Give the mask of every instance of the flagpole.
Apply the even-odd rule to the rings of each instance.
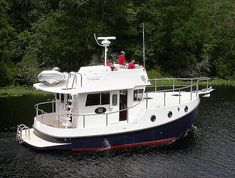
[[[143,25],[143,65],[145,69],[145,35],[144,26],[144,22]]]

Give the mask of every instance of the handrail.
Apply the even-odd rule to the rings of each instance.
[[[144,99],[145,98],[144,95],[143,95],[140,101],[134,105],[124,109],[116,111],[114,111],[107,113],[103,113],[99,115],[106,114],[111,114],[120,112],[131,109],[132,108],[133,108],[141,103]],[[48,114],[48,113],[44,111],[41,109],[40,109],[36,107],[41,105],[53,103],[54,101],[54,103],[58,102],[53,100],[48,102],[43,102],[39,103],[34,106],[35,108],[36,109],[37,109],[44,113],[44,114]],[[98,115],[95,113],[87,113],[85,114],[80,114],[76,116],[85,116]],[[61,114],[61,116],[66,116],[66,114]]]
[[[76,85],[77,83],[77,77],[76,72],[73,78],[72,85],[71,89],[72,88],[73,88],[75,81],[76,78]]]
[[[51,100],[52,101],[43,102],[35,104],[34,107],[36,110],[36,119],[39,115],[42,115],[42,123],[44,119],[43,115],[45,114],[49,114],[43,110],[39,108],[39,106],[47,104],[52,104],[52,112],[54,113],[55,112],[54,108],[55,104],[53,104],[59,101]],[[39,113],[40,111],[40,114]]]
[[[80,87],[82,87],[82,82],[83,78],[81,73],[77,72],[71,72],[70,71],[69,76],[66,83],[66,89],[73,89],[75,81],[76,81],[76,85],[78,83],[77,80],[77,74],[81,76],[81,78],[80,82],[81,80]],[[69,79],[70,79],[73,74],[72,84],[71,88],[67,87],[69,86]]]
[[[164,98],[163,105],[166,106],[166,92],[168,92],[173,91],[173,92],[177,91],[179,94],[178,93],[179,99],[179,104],[181,104],[181,94],[182,90],[189,89],[190,87],[190,100],[192,100],[193,96],[192,98],[193,93],[197,92],[196,93],[196,97],[200,96],[199,95],[199,81],[207,81],[206,86],[206,90],[210,89],[209,88],[208,81],[211,79],[207,77],[201,77],[197,78],[163,78],[149,79],[151,85],[146,87],[150,88],[154,87],[154,92],[164,92]],[[168,85],[157,85],[157,82],[155,81],[173,81],[172,85],[166,84]],[[179,81],[190,82],[190,84],[184,85],[186,84],[181,84],[175,85],[175,81]],[[167,87],[172,86],[172,88],[170,89],[157,90],[157,86],[160,87]],[[180,86],[182,87],[175,88],[175,86]],[[196,87],[196,88],[193,92],[193,88]],[[151,81],[154,81],[154,83],[151,83]]]
[[[198,97],[199,95],[199,81],[207,81],[207,90],[208,88],[208,82],[209,78],[203,77],[200,78],[180,78],[178,79],[182,81],[187,81],[191,82],[187,85],[183,84],[175,85],[175,83],[173,83],[173,88],[160,90],[156,90],[156,85],[157,87],[156,81],[164,80],[165,79],[175,81],[179,80],[177,79],[179,78],[171,78],[151,79],[148,81],[154,81],[154,83],[149,87],[155,87],[155,92],[164,92],[164,96],[163,107],[167,106],[166,93],[171,91],[176,92],[176,96],[179,97],[179,103],[180,105],[182,101],[181,97],[182,91],[185,91],[186,89],[190,89],[190,93],[189,98],[191,101],[194,97]],[[152,93],[154,91],[150,91],[146,92],[145,90],[145,92],[140,100],[132,106],[128,107],[124,109],[113,111],[106,113],[102,113],[99,115],[106,116],[106,125],[108,125],[108,119],[110,115],[124,111],[129,110],[135,107],[145,100],[146,102],[146,109],[148,109],[148,93]],[[58,102],[58,101],[53,100],[51,101],[43,102],[39,103],[34,106],[36,110],[37,116],[39,115],[38,112],[40,112],[42,117],[40,117],[43,121],[44,114],[49,114],[43,110],[43,109],[38,108],[42,105],[47,104],[54,104]],[[86,117],[91,116],[98,115],[95,113],[87,113],[83,114],[72,114],[72,117],[82,117],[83,121],[83,126],[85,129],[86,121]],[[59,114],[55,113],[59,123],[60,118],[66,118],[66,114]],[[165,85],[160,85],[163,86]],[[192,94],[194,93],[195,95]]]
[[[82,86],[82,82],[83,78],[81,73],[77,72],[76,74],[79,74],[81,77],[81,88]]]
[[[34,105],[35,108],[38,104],[39,105],[48,104],[54,102],[58,102],[54,100],[50,100],[52,101],[41,102]]]
[[[30,132],[29,128],[25,125],[23,124],[19,124],[21,125],[17,125],[17,128],[16,139],[20,144],[24,142],[22,132],[25,131],[25,136],[24,134],[25,138],[26,139],[30,139]]]
[[[197,78],[161,78],[149,79],[150,83],[151,83],[151,85],[146,87],[150,88],[154,86],[155,90],[156,93],[157,89],[157,86],[160,87],[168,86],[172,86],[173,88],[171,89],[159,90],[159,92],[162,91],[173,91],[175,90],[188,88],[193,87],[196,85],[197,89],[196,90],[198,93],[199,85],[198,87],[199,81],[207,81],[206,87],[208,90],[209,86],[208,88],[208,81],[211,79],[207,77],[201,77]],[[169,85],[157,85],[156,83],[156,81],[170,81],[168,80],[173,81],[173,84],[171,85],[167,84]],[[183,81],[187,82],[185,81],[191,82],[191,84],[185,85],[181,84],[177,85],[175,85],[175,81]],[[175,88],[175,86],[185,86],[185,88],[183,87],[179,88]],[[153,84],[151,82],[152,81],[154,81],[154,84]],[[194,82],[197,84],[192,84]]]
[[[66,89],[70,89],[68,87],[69,84],[69,80],[74,72],[70,72],[69,75],[69,76],[66,83]],[[74,75],[73,81],[74,83],[74,79],[76,75]],[[72,86],[72,88],[73,88],[73,87]]]
[[[174,88],[174,90],[178,90],[181,89],[179,90],[185,89],[196,86],[198,84],[193,84],[195,85],[189,85],[178,88]],[[156,92],[164,92],[165,91],[166,92],[173,91],[173,89],[162,89],[164,90],[159,90]]]
[[[116,111],[109,112],[107,113],[103,113],[99,115],[106,115],[106,124],[108,124],[108,115],[115,114],[113,113],[117,113],[127,110],[129,110],[135,107],[141,103],[144,99],[144,93],[143,95],[139,102],[138,102],[134,105],[124,109]],[[36,120],[37,118],[40,114],[38,114],[38,111],[40,111],[42,116],[42,120],[44,120],[43,114],[48,114],[48,113],[44,111],[42,111],[44,110],[37,108],[41,105],[53,103],[58,102],[53,100],[51,101],[39,103],[35,105],[36,112],[37,116],[36,114]],[[94,115],[98,115],[95,113],[88,113],[84,114],[72,114],[72,117],[79,117],[79,116],[83,117],[83,120],[85,120],[85,117]],[[66,114],[58,114],[57,117],[58,117],[58,121],[62,119],[59,118],[66,117]],[[83,123],[85,124],[85,122]],[[85,125],[83,126],[85,127]]]
[[[206,77],[200,77],[196,78],[160,78],[148,79],[151,80],[183,80],[181,81],[189,80],[187,81],[194,80],[200,80],[201,81],[210,80],[210,78]]]
[[[45,114],[46,114],[48,113],[38,108],[40,105],[51,104],[56,103],[59,101],[51,100],[51,101],[43,102],[35,104],[34,107],[35,109],[40,111],[44,113]],[[53,107],[53,105],[51,106]],[[53,110],[53,108],[51,109]]]
[[[106,116],[106,127],[108,124],[108,116],[112,114],[121,112],[127,110],[129,110],[135,107],[141,103],[144,99],[144,97],[142,97],[140,101],[134,105],[130,107],[120,110],[106,113],[102,113],[98,115],[100,115]],[[85,114],[72,114],[72,117],[79,117],[79,116],[83,117],[83,128],[85,128],[85,122],[86,124],[85,120],[86,118],[84,117],[97,115],[96,113],[87,113]],[[59,120],[62,120],[59,118],[66,117],[66,114],[60,114],[62,115],[58,115]],[[128,120],[127,121],[128,123]]]

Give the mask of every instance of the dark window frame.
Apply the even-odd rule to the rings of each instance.
[[[144,89],[136,89],[135,91],[134,89],[133,96],[133,101],[140,101],[143,97]]]
[[[94,106],[109,105],[110,103],[110,93],[108,92],[104,92],[102,93],[95,93],[87,94],[85,106]]]

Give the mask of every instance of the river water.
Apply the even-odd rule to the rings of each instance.
[[[198,116],[193,128],[186,137],[170,145],[161,147],[139,148],[115,151],[108,151],[92,153],[82,153],[66,151],[61,151],[39,152],[18,144],[15,140],[15,126],[21,122],[31,126],[33,116],[35,113],[33,106],[36,103],[47,99],[44,97],[39,97],[29,96],[9,98],[0,98],[0,177],[149,177],[230,177],[235,177],[235,88],[225,87],[218,87],[212,94],[210,98],[201,98]]]

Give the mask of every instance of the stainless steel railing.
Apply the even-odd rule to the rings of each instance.
[[[156,92],[163,92],[164,94],[163,101],[163,105],[166,106],[167,100],[166,93],[168,92],[172,92],[177,94],[179,98],[179,104],[181,104],[181,92],[185,91],[185,90],[189,89],[190,94],[190,98],[188,99],[192,100],[193,99],[193,95],[195,92],[196,96],[197,97],[198,97],[199,89],[199,82],[207,81],[206,82],[206,90],[210,89],[209,88],[209,82],[210,78],[205,77],[202,77],[198,78],[161,78],[151,79],[149,80],[151,84],[151,85],[146,88],[153,88],[153,91]],[[160,89],[164,87],[171,87],[167,89]],[[161,82],[165,83],[167,84],[161,84]],[[171,83],[173,84],[168,84]],[[159,90],[157,89],[160,88]]]
[[[82,87],[82,82],[83,78],[81,73],[76,72],[75,74],[75,72],[71,72],[70,74],[69,72],[69,76],[66,84],[66,90],[71,89],[75,88],[74,87],[75,81],[77,86],[78,83],[78,79],[77,75],[80,75],[80,87]],[[70,88],[69,86],[69,79],[72,78],[72,83]],[[73,75],[73,79],[72,77]]]
[[[199,82],[204,81],[206,81],[206,89],[208,89],[208,84],[209,78],[164,78],[162,79],[152,79],[148,80],[153,84],[147,88],[153,88],[153,91],[149,91],[144,93],[140,101],[138,102],[134,105],[130,107],[121,110],[105,113],[99,114],[100,117],[104,117],[105,119],[105,125],[108,126],[109,124],[109,119],[113,113],[114,114],[119,113],[126,110],[130,110],[138,105],[142,102],[146,101],[145,105],[146,103],[145,109],[148,109],[148,104],[149,96],[148,98],[149,93],[154,92],[158,93],[159,92],[163,92],[163,106],[167,106],[167,93],[171,92],[175,93],[175,96],[178,96],[178,103],[181,104],[182,100],[181,95],[183,91],[189,90],[190,94],[189,96],[189,100],[193,100],[193,95],[198,98],[199,94]],[[42,123],[44,124],[47,117],[48,115],[53,113],[57,123],[57,124],[53,126],[56,127],[61,128],[63,123],[68,121],[68,119],[66,119],[66,114],[60,114],[55,111],[55,103],[60,101],[53,101],[55,100],[51,101],[39,103],[35,105],[36,113],[36,119]],[[86,128],[87,118],[93,116],[98,115],[95,113],[87,113],[85,114],[71,114],[72,118],[78,118],[78,117],[82,118],[82,122],[83,128]],[[43,108],[41,107],[47,104],[51,104],[51,112],[45,112]],[[167,81],[164,85],[159,82],[161,81],[165,81],[163,80]],[[169,87],[166,89],[160,89],[163,87]],[[169,82],[173,83],[171,84],[173,85],[169,85]],[[128,116],[127,118],[127,122],[129,122]],[[73,128],[75,127],[70,127]]]
[[[172,86],[172,90],[174,93],[175,87],[180,86],[190,86],[194,84],[193,83],[197,84],[198,87],[199,83],[199,82],[206,81],[206,86],[208,90],[208,86],[210,78],[205,77],[201,77],[199,78],[163,78],[149,79],[150,83],[152,84],[151,87],[154,87],[154,90],[157,91],[157,87],[161,87]],[[190,82],[190,85],[189,84],[189,83],[179,85],[175,84],[177,83],[177,80],[179,84],[180,80],[182,82]],[[158,85],[160,84],[156,83],[162,81],[166,81],[167,84],[163,85]],[[172,82],[172,84],[168,84],[171,82]]]
[[[50,114],[54,114],[55,120],[56,118],[57,124],[53,126],[59,128],[63,127],[63,123],[67,121],[66,118],[67,115],[65,114],[57,114],[54,110],[55,103],[59,101],[51,101],[39,103],[34,106],[36,110],[36,120],[44,124],[46,123],[46,119],[49,118],[51,119],[52,118],[47,116],[53,116]],[[101,117],[105,117],[105,125],[108,126],[109,124],[109,122],[108,121],[111,116],[110,115],[119,113],[123,111],[130,110],[138,105],[142,102],[144,101],[145,96],[143,93],[143,95],[140,101],[139,101],[134,105],[130,107],[121,110],[104,113],[98,115]],[[86,126],[86,118],[92,116],[97,116],[97,114],[95,113],[88,113],[84,114],[71,114],[72,118],[81,117],[82,117],[83,123],[83,128],[87,127]],[[53,112],[45,112],[41,107],[48,104],[49,104],[53,105],[51,107]],[[129,122],[128,117],[127,118],[127,122]],[[66,127],[69,128],[75,128],[73,127]]]
[[[23,124],[19,124],[21,125],[17,125],[16,139],[20,144],[24,142],[24,140],[25,139],[30,139],[30,132],[29,128],[25,125]],[[24,133],[24,139],[23,138],[23,131]]]

